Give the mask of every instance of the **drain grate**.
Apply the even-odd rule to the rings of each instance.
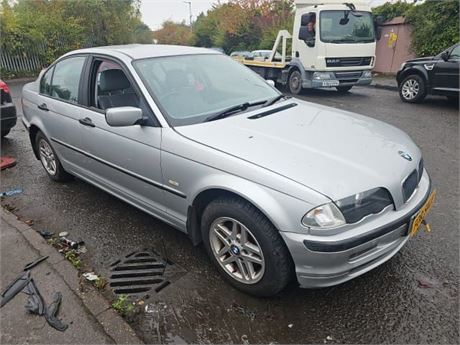
[[[153,290],[157,293],[170,284],[170,280],[166,278],[165,273],[169,266],[175,265],[168,260],[165,260],[155,253],[144,249],[143,251],[131,252],[122,259],[118,260],[111,264],[110,269],[110,275],[109,284],[115,294],[138,295]]]

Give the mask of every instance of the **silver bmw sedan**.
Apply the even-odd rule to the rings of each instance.
[[[222,276],[237,289],[258,296],[270,296],[280,291],[295,277],[302,288],[324,287],[342,283],[366,272],[390,259],[417,232],[433,202],[435,195],[419,149],[407,134],[396,128],[371,118],[286,97],[252,71],[215,50],[178,46],[154,45],[127,45],[102,47],[73,51],[61,57],[23,88],[23,122],[29,133],[33,150],[50,178],[59,182],[78,177],[160,219],[188,235],[194,245],[202,244]]]

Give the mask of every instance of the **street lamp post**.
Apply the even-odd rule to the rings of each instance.
[[[189,19],[190,27],[192,30],[192,2],[190,1],[182,1],[185,3],[189,5]]]

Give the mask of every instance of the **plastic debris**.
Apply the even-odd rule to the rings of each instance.
[[[331,336],[327,336],[326,339],[328,341],[332,341],[333,339],[333,337]]]
[[[68,325],[63,323],[62,321],[57,318],[57,316],[62,300],[62,295],[60,292],[56,292],[53,296],[53,300],[50,304],[46,309],[45,316],[46,320],[50,326],[58,330],[59,331],[65,331],[68,327]]]
[[[0,304],[0,308],[2,307],[12,299],[17,294],[24,289],[25,285],[26,287],[30,280],[30,271],[25,271],[27,272],[23,272],[17,276],[13,282],[8,285],[1,295],[2,297]]]
[[[29,283],[26,286],[23,291],[28,295],[27,303],[26,304],[25,308],[30,312],[34,314],[41,315],[39,316],[44,315],[46,307],[45,307],[43,299],[33,279],[30,279]]]
[[[433,287],[430,283],[426,281],[421,279],[417,279],[418,283],[421,288],[431,288]]]
[[[86,272],[88,273],[83,273],[83,277],[87,279],[89,281],[95,281],[99,279],[99,276],[95,274],[93,273],[95,272]]]
[[[25,271],[29,270],[36,266],[40,263],[47,259],[50,256],[42,256],[32,262],[29,263],[25,265],[24,270]]]
[[[61,237],[67,237],[68,236],[68,232],[64,231],[65,232],[60,232],[58,236]]]
[[[20,188],[17,188],[15,189],[3,192],[0,193],[0,197],[11,196],[22,193],[24,191]]]
[[[24,223],[30,226],[32,226],[34,223],[34,221],[32,220],[25,220]]]
[[[15,158],[7,156],[1,156],[0,159],[0,169],[2,170],[15,166],[17,162]]]
[[[288,328],[292,328],[293,326],[292,322],[291,324],[288,324]]]
[[[39,231],[38,231],[43,238],[48,239],[52,238],[54,234],[55,233],[47,230],[41,230]]]
[[[241,336],[241,338],[242,344],[247,345],[249,344],[248,337],[248,336],[244,334],[244,335]]]

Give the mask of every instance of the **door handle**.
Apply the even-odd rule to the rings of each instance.
[[[85,118],[79,119],[79,122],[83,125],[91,127],[95,127],[95,126],[91,119],[87,117]]]
[[[49,111],[48,107],[47,107],[46,103],[42,103],[41,105],[37,105],[38,108],[44,111]]]

